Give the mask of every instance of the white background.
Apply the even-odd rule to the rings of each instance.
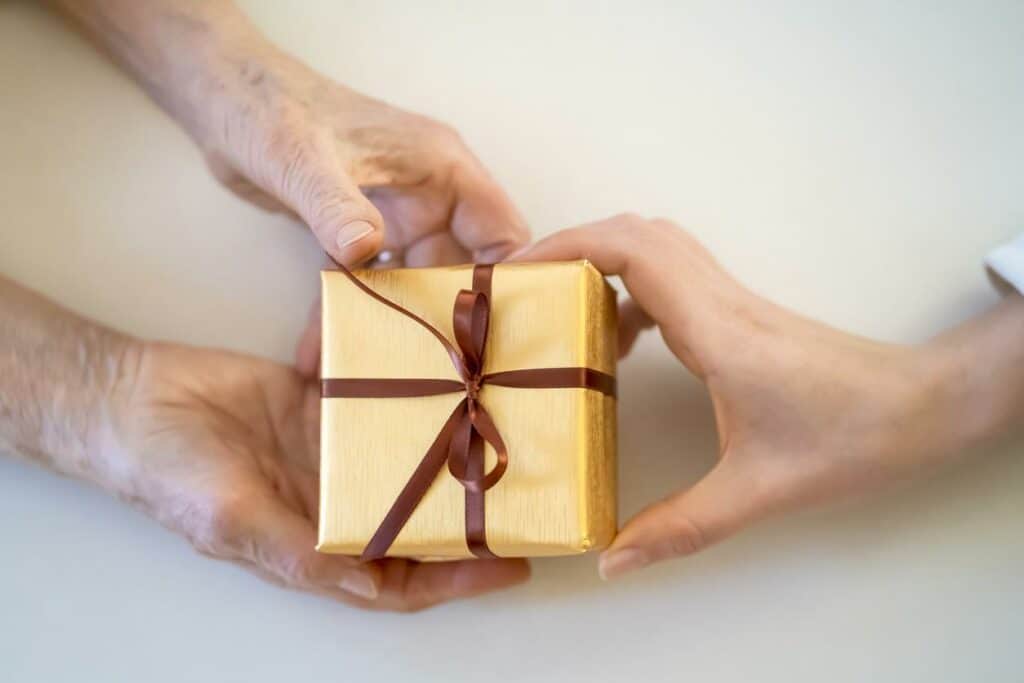
[[[797,310],[852,331],[894,341],[917,342],[994,302],[979,262],[988,248],[1024,229],[1024,4],[1017,2],[683,2],[575,3],[557,10],[540,3],[286,2],[245,2],[253,17],[275,40],[330,76],[361,90],[453,123],[506,186],[538,234],[624,210],[673,218],[688,227],[749,285]],[[596,578],[594,557],[537,561],[533,583],[512,591],[411,616],[362,613],[267,585],[235,568],[196,556],[183,541],[96,490],[22,463],[0,460],[0,681],[124,680],[369,681],[381,680],[1016,681],[1024,679],[1024,450],[1018,442],[873,499],[769,522],[699,556],[606,585]],[[319,250],[306,232],[242,204],[214,183],[189,140],[134,85],[44,11],[29,3],[0,4],[0,271],[85,314],[139,335],[231,347],[288,361],[317,285]],[[622,369],[620,468],[622,515],[698,477],[712,463],[717,442],[706,396],[650,334]]]

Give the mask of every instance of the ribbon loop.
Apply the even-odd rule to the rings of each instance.
[[[463,289],[457,294],[453,311],[453,328],[455,339],[463,359],[463,366],[468,374],[462,378],[468,383],[474,382],[478,385],[482,374],[483,360],[489,325],[489,301],[487,295],[481,291]]]

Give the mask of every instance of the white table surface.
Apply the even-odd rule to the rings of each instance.
[[[918,341],[995,301],[979,265],[985,250],[1024,228],[1024,4],[1019,2],[861,3],[579,2],[558,11],[537,3],[245,2],[271,37],[326,73],[356,88],[452,122],[507,187],[538,234],[627,209],[683,222],[749,285],[796,309],[855,332],[896,341]],[[534,562],[535,578],[527,587],[410,616],[362,613],[264,584],[232,566],[208,560],[151,521],[87,486],[10,459],[0,462],[0,681],[372,681],[376,680],[1019,681],[1024,677],[1024,447],[1017,441],[961,466],[869,500],[773,521],[691,559],[664,565],[606,586],[596,578],[594,556]],[[219,345],[288,360],[317,285],[319,250],[306,232],[242,204],[214,183],[188,139],[135,86],[41,8],[19,2],[0,6],[0,271],[83,313],[139,335]],[[717,447],[712,417],[704,392],[650,334],[621,369],[621,511],[624,516],[706,471]]]

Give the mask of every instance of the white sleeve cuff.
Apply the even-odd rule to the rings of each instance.
[[[988,268],[1019,292],[1024,294],[1024,234],[1015,240],[999,247],[990,252],[986,258],[985,262]]]

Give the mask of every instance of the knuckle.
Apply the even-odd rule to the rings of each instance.
[[[610,220],[613,226],[633,230],[645,225],[647,221],[636,213],[630,212],[625,212],[613,216]]]
[[[290,589],[295,587],[291,585],[281,577],[270,572],[264,571],[258,571],[257,574],[260,578],[274,586],[284,589]]]
[[[364,220],[374,225],[381,225],[383,220],[379,210],[367,201],[362,201],[361,197],[350,196],[338,190],[336,184],[329,183],[317,183],[318,187],[313,190],[309,202],[310,219],[314,228],[319,230],[337,227],[342,224],[357,219]]]
[[[624,213],[616,216],[609,221],[609,232],[606,238],[617,247],[622,253],[630,255],[656,253],[657,242],[659,238],[650,221],[634,213]]]
[[[351,193],[341,184],[343,180],[336,175],[316,168],[296,168],[291,179],[286,182],[290,186],[289,195],[295,197],[305,218],[315,232],[319,234],[335,228],[344,223],[357,219],[365,220],[375,225],[382,224],[382,217],[379,211],[356,191]]]
[[[460,132],[449,124],[431,119],[422,119],[418,129],[418,136],[422,150],[426,151],[428,158],[432,160],[433,174],[440,179],[448,180],[467,169],[472,168],[472,155]]]
[[[209,170],[216,180],[224,185],[229,186],[238,182],[239,175],[231,163],[220,155],[215,153],[208,152],[203,156]]]
[[[679,556],[688,555],[698,552],[707,546],[707,537],[700,527],[689,517],[678,517],[672,522],[669,540],[669,548],[672,554]]]
[[[449,597],[442,592],[425,584],[416,584],[410,581],[394,606],[395,610],[406,614],[420,612],[440,603]]]
[[[544,238],[541,242],[550,242],[556,239],[574,242],[586,239],[591,232],[588,226],[575,226],[563,230],[550,236]]]
[[[197,552],[210,557],[223,558],[244,557],[248,551],[244,535],[245,512],[241,501],[229,499],[222,501],[218,501],[212,505],[192,506],[182,512],[181,519],[191,531],[187,536]]]
[[[426,128],[429,135],[432,139],[448,148],[457,148],[465,146],[464,140],[458,130],[449,124],[431,119],[427,119]]]
[[[656,218],[649,221],[649,224],[652,229],[662,233],[678,230],[678,226],[673,222],[665,218]]]
[[[275,570],[282,580],[288,585],[296,587],[304,587],[314,585],[318,574],[313,564],[306,558],[293,555],[287,555],[277,560]]]
[[[268,166],[272,168],[274,176],[271,181],[284,195],[301,199],[312,190],[316,175],[314,163],[316,149],[313,143],[286,129],[274,133],[267,145]]]

